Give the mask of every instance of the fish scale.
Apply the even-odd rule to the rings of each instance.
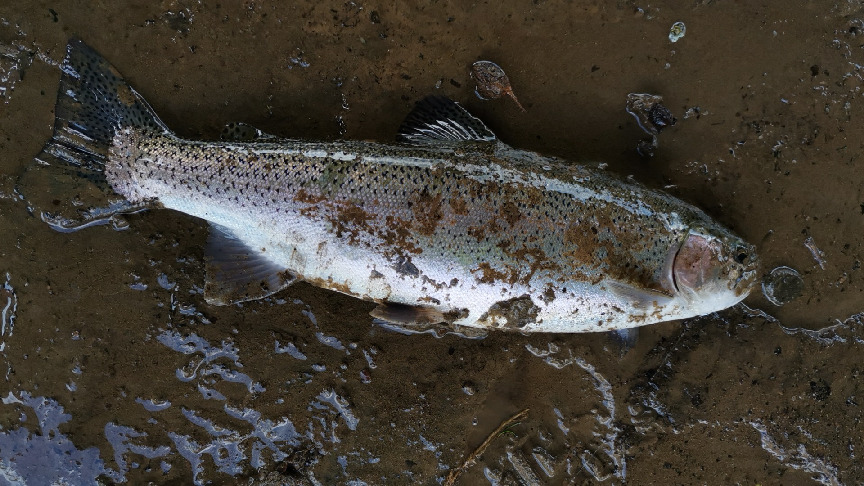
[[[113,72],[97,75],[111,67],[81,42],[72,41],[69,48],[59,95],[55,136],[42,152],[66,163],[102,169],[109,188],[131,205],[168,208],[207,220],[214,227],[208,247],[207,301],[219,304],[262,298],[299,280],[381,304],[372,315],[399,326],[445,325],[557,332],[584,332],[626,328],[720,310],[743,299],[751,288],[757,265],[754,249],[694,207],[669,195],[621,180],[607,173],[503,145],[481,122],[451,100],[431,97],[419,102],[400,129],[400,144],[349,141],[311,142],[276,138],[259,133],[252,141],[205,142],[181,139],[170,132],[135,91]],[[99,97],[85,94],[94,89],[117,95]]]

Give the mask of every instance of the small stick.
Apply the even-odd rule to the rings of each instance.
[[[469,468],[475,464],[477,459],[500,433],[514,423],[519,421],[526,416],[530,409],[526,408],[500,424],[466,459],[461,466],[450,471],[444,483],[445,486],[454,486],[458,477]]]

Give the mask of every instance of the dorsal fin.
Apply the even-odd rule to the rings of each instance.
[[[418,145],[426,145],[444,142],[493,142],[497,139],[493,132],[480,120],[472,115],[459,104],[445,97],[437,96],[429,96],[417,102],[414,108],[408,115],[399,130],[397,140]]]
[[[206,251],[206,280],[204,296],[207,302],[214,305],[223,305],[264,298],[285,288],[298,279],[287,270],[273,263],[259,250],[254,250],[250,248],[227,228],[212,224]]]

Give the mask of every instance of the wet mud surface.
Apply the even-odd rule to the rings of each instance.
[[[861,482],[864,295],[861,266],[864,188],[861,86],[864,82],[864,9],[853,2],[479,2],[425,2],[394,6],[362,2],[242,2],[202,3],[168,0],[128,7],[109,2],[84,8],[39,1],[0,6],[0,463],[0,483],[111,482],[182,484],[440,484],[507,418],[527,408],[526,417],[500,432],[456,484],[686,483],[853,484]],[[645,327],[629,351],[608,335],[531,335],[496,333],[482,339],[399,334],[371,323],[372,305],[299,283],[265,301],[213,308],[202,300],[204,222],[165,210],[130,215],[125,232],[102,226],[71,233],[58,233],[29,212],[14,183],[51,135],[55,94],[66,40],[75,35],[105,55],[180,136],[215,140],[226,123],[245,122],[273,134],[302,138],[391,140],[415,100],[436,93],[464,103],[508,144],[581,163],[603,162],[614,172],[666,190],[701,207],[759,248],[765,274],[783,264],[801,273],[801,296],[778,308],[756,290],[742,306],[700,318]],[[645,135],[625,109],[627,93],[659,93],[678,123],[660,132],[654,158],[642,159],[635,148]],[[476,60],[492,60],[505,70],[525,113],[511,99],[479,100],[468,72]],[[686,35],[673,44],[668,33],[677,20],[686,23]],[[58,188],[56,204],[71,204],[76,195]]]

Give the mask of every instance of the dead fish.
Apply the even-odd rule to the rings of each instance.
[[[471,76],[475,79],[476,83],[475,94],[480,98],[486,100],[497,99],[505,95],[510,96],[520,109],[524,112],[526,111],[517,98],[513,90],[508,77],[502,68],[496,64],[490,61],[477,61],[472,65]]]
[[[387,322],[406,327],[429,324],[540,332],[586,332],[622,329],[719,311],[740,301],[750,293],[758,269],[755,249],[698,209],[667,194],[623,181],[604,172],[506,146],[484,124],[453,101],[435,96],[419,101],[400,129],[397,144],[352,141],[320,142],[276,138],[250,129],[240,130],[249,141],[197,141],[178,138],[108,63],[82,41],[71,40],[62,67],[53,139],[44,147],[34,173],[45,175],[53,166],[106,189],[111,205],[102,212],[87,209],[88,217],[155,208],[171,209],[206,220],[213,226],[207,250],[205,301],[219,305],[264,298],[299,280],[380,304],[371,314]]]

